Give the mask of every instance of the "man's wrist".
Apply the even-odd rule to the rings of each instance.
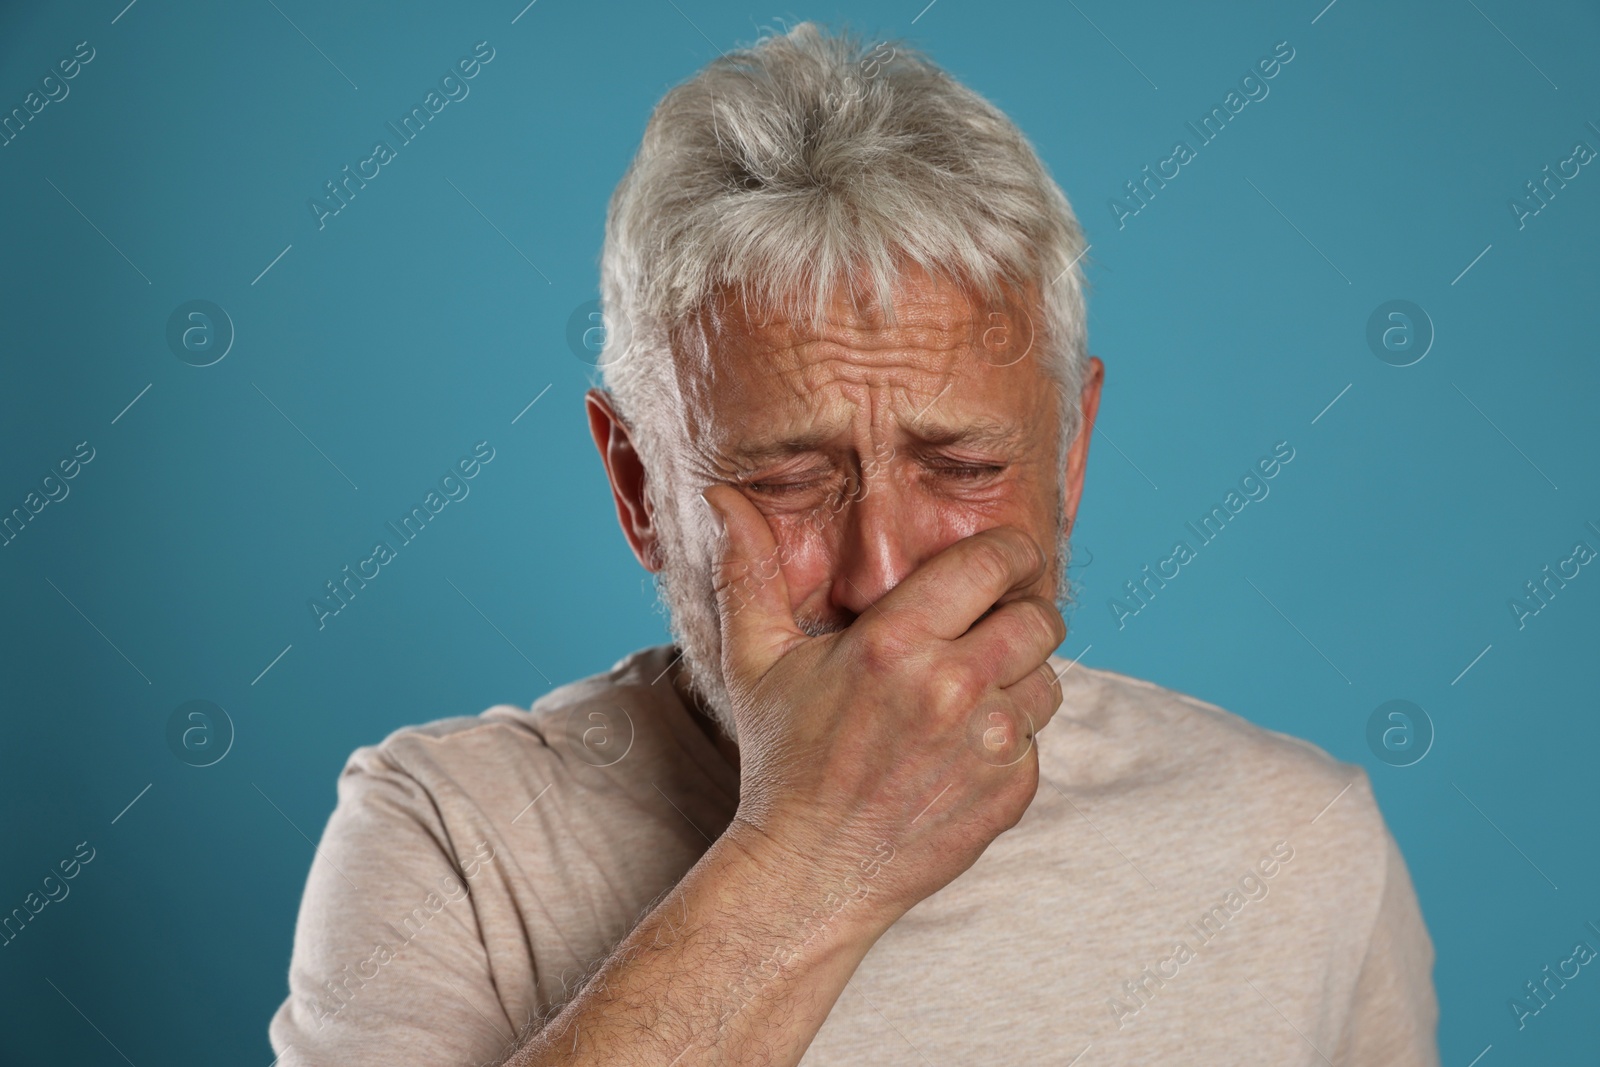
[[[745,873],[756,899],[788,916],[792,931],[806,946],[819,941],[826,944],[841,938],[854,941],[862,938],[868,947],[904,912],[887,904],[882,875],[884,867],[893,864],[896,849],[887,841],[866,848],[829,850],[826,858],[812,854],[736,815],[717,843]]]

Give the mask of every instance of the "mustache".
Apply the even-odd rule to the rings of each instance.
[[[829,620],[812,617],[797,616],[795,620],[796,626],[809,637],[817,637],[842,632],[848,628],[848,624],[835,620]]]

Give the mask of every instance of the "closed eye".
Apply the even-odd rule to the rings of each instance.
[[[759,494],[776,495],[814,490],[833,480],[833,471],[802,471],[789,472],[784,476],[775,476],[739,481],[741,487]]]
[[[989,464],[937,464],[929,467],[934,473],[959,480],[973,481],[996,475],[1006,470],[1003,465]]]
[[[821,483],[817,479],[807,481],[789,482],[759,481],[744,483],[744,487],[757,493],[771,495],[810,490],[815,488]]]

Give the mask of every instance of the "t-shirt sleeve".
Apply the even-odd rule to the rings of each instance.
[[[290,993],[270,1022],[269,1033],[279,1067],[470,1067],[499,1063],[514,1045],[516,1030],[496,994],[472,896],[473,879],[497,860],[490,842],[451,840],[424,786],[374,747],[354,753],[338,782],[338,801],[312,862],[298,918],[288,976]]]
[[[1341,1067],[1434,1067],[1438,1066],[1437,1033],[1438,1010],[1433,980],[1434,949],[1424,923],[1406,864],[1391,834],[1384,830],[1387,855],[1384,888],[1335,1062]]]

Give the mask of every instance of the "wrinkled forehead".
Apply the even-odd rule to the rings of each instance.
[[[891,315],[839,288],[825,314],[819,317],[726,289],[673,336],[673,360],[687,443],[719,453],[747,452],[760,440],[779,438],[825,442],[867,422],[875,435],[911,435],[927,440],[1025,438],[1049,429],[1055,404],[1039,329],[1043,318],[1035,291],[1012,287],[989,299],[953,282],[911,272],[895,289]]]

